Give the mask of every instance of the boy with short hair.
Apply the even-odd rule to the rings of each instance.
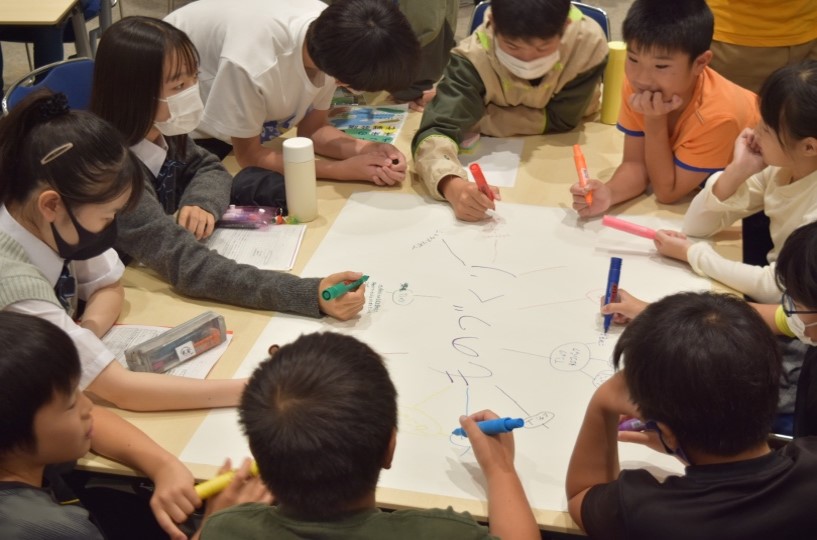
[[[176,540],[187,538],[176,525],[185,520],[201,502],[194,489],[194,478],[177,458],[161,448],[131,424],[104,408],[94,408],[90,400],[78,387],[81,369],[77,350],[69,336],[58,327],[42,318],[0,310],[0,538],[36,538],[46,540],[72,538],[103,539],[98,525],[114,538],[113,529],[140,538],[170,537]],[[77,500],[57,501],[57,491],[66,496],[62,480],[54,466],[76,461],[91,450],[144,472],[156,484],[149,510],[133,503],[137,498],[116,490],[107,490],[102,497],[107,510],[116,510],[116,516],[95,515],[96,524]],[[254,482],[239,485],[233,482],[226,492],[209,501],[205,518],[218,509],[249,500],[272,500],[266,490],[260,492]],[[117,503],[129,505],[129,510],[120,512]],[[249,462],[242,468],[249,475]]]
[[[777,408],[781,361],[776,341],[758,314],[746,303],[734,296],[709,293],[680,293],[653,303],[628,325],[614,349],[614,366],[625,368],[597,389],[589,404],[568,468],[566,487],[570,515],[593,538],[665,539],[719,539],[802,538],[817,529],[817,517],[810,504],[817,494],[817,438],[798,439],[782,449],[771,451],[766,440]],[[672,476],[661,482],[646,470],[619,470],[617,433],[621,414],[643,420],[646,430],[630,437],[676,455],[688,464],[685,476]]]
[[[680,0],[669,2],[658,0],[634,0],[623,23],[623,37],[627,43],[626,78],[624,85],[618,127],[625,135],[623,160],[607,184],[591,179],[584,188],[577,183],[571,186],[574,207],[582,217],[602,214],[610,207],[638,196],[651,186],[659,203],[675,203],[698,187],[711,174],[725,168],[731,159],[734,141],[745,127],[753,127],[760,120],[755,94],[730,82],[708,66],[712,56],[710,48],[714,25],[713,15],[704,0]],[[592,204],[588,204],[585,194],[593,192]]]
[[[204,540],[241,538],[246,539],[273,538],[287,540],[301,538],[408,539],[493,538],[491,534],[507,539],[540,539],[540,535],[513,464],[513,440],[510,433],[494,437],[483,435],[474,421],[497,417],[487,410],[460,420],[488,482],[490,531],[474,522],[468,514],[439,509],[380,512],[375,508],[375,490],[381,468],[390,468],[396,444],[397,424],[396,391],[382,360],[371,348],[352,337],[333,333],[317,333],[302,336],[288,346],[270,348],[271,357],[260,364],[250,379],[239,409],[240,419],[261,476],[279,503],[277,507],[245,505],[219,513],[209,520],[201,533]]]
[[[584,116],[598,109],[598,87],[606,62],[608,49],[606,37],[597,23],[587,18],[568,0],[493,0],[485,22],[454,49],[433,101],[426,106],[420,127],[412,142],[416,171],[434,198],[449,200],[458,219],[469,221],[486,219],[486,210],[495,208],[493,202],[472,183],[457,158],[460,147],[470,146],[473,139],[480,134],[496,137],[562,132],[574,129]]]
[[[199,0],[170,13],[165,20],[188,34],[200,54],[200,86],[205,107],[201,123],[193,135],[201,144],[222,157],[232,148],[241,167],[255,166],[283,173],[283,157],[280,151],[261,145],[297,125],[298,136],[312,138],[316,153],[335,159],[316,161],[317,177],[341,180],[367,180],[379,185],[393,185],[405,179],[406,159],[393,145],[354,139],[328,124],[328,113],[336,84],[358,91],[400,90],[412,84],[419,53],[419,44],[408,22],[391,0],[338,0],[328,6],[319,0],[235,0],[228,5],[221,0]]]

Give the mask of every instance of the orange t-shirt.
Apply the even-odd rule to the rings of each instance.
[[[690,171],[714,173],[725,168],[731,159],[735,140],[744,128],[755,126],[759,120],[757,97],[754,93],[732,83],[707,66],[699,77],[691,100],[682,113],[670,135],[670,143],[676,165]],[[629,136],[644,136],[644,117],[630,108],[629,97],[634,93],[631,84],[625,78],[622,95],[622,103],[617,128]]]

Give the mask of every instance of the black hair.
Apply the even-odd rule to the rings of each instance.
[[[491,5],[492,20],[495,28],[495,32],[507,38],[534,39],[549,39],[557,36],[561,36],[571,7],[571,2],[567,0],[492,0]]]
[[[131,16],[124,18],[110,26],[102,35],[95,59],[93,88],[90,107],[91,111],[112,123],[123,135],[127,144],[131,147],[143,140],[153,126],[165,79],[164,69],[166,61],[174,61],[171,71],[171,79],[186,73],[197,73],[199,64],[199,55],[194,45],[184,32],[162,20],[141,16]],[[181,159],[185,146],[187,134],[166,138]]]
[[[37,188],[47,185],[60,194],[68,205],[101,204],[112,200],[131,189],[127,207],[133,207],[142,193],[143,177],[140,165],[125,145],[120,134],[109,123],[86,111],[69,110],[65,96],[42,89],[33,92],[20,101],[0,122],[0,200],[7,205],[10,201],[22,205]]]
[[[672,295],[652,304],[630,323],[621,336],[614,349],[614,366],[624,365],[623,373],[633,403],[638,407],[643,418],[665,423],[672,429],[684,450],[695,450],[718,456],[732,456],[755,447],[766,439],[776,413],[781,373],[781,357],[776,340],[758,313],[745,302],[731,295],[708,293],[682,293]]]
[[[0,456],[17,450],[36,451],[36,442],[34,430],[34,418],[38,411],[54,399],[55,395],[71,395],[80,378],[81,368],[77,350],[69,336],[52,323],[37,317],[0,310]]]
[[[764,82],[759,93],[760,113],[764,123],[774,131],[782,146],[786,148],[789,144],[808,137],[817,137],[817,60],[808,60],[801,63],[785,66],[772,73]]]
[[[780,288],[786,290],[793,300],[810,309],[817,309],[817,222],[812,222],[793,231],[786,240],[779,254],[776,262],[775,273]]]
[[[409,87],[414,80],[420,53],[419,43],[406,18],[390,0],[337,0],[327,7],[309,27],[306,39],[307,52],[317,68],[342,83],[360,91],[397,91]]]
[[[288,512],[303,519],[324,520],[336,518],[348,510],[349,506],[374,491],[397,421],[396,391],[382,360],[370,347],[352,337],[334,333],[314,333],[299,337],[296,341],[281,348],[258,366],[248,383],[239,408],[240,420],[263,480]]]
[[[635,0],[629,9],[622,26],[623,38],[629,48],[670,52],[681,52],[689,55],[691,63],[710,48],[714,30],[714,16],[704,0]]]

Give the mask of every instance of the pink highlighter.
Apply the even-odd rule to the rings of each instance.
[[[654,240],[656,235],[656,230],[643,226],[609,215],[604,215],[602,221],[603,225],[625,232],[652,240]]]

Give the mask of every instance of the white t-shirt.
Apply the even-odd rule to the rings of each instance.
[[[709,236],[731,225],[738,220],[764,209],[770,220],[770,233],[774,248],[767,254],[768,266],[762,267],[745,264],[722,257],[707,242],[694,243],[688,251],[688,259],[691,266],[697,273],[711,277],[763,303],[779,303],[781,294],[775,278],[775,260],[785,241],[792,232],[799,227],[817,220],[817,171],[791,184],[791,172],[786,169],[770,166],[743,183],[731,197],[721,202],[711,191],[722,173],[715,173],[708,179],[705,187],[693,200],[684,218],[683,232],[690,236]]]
[[[82,369],[79,386],[83,390],[116,358],[94,333],[76,324],[63,309],[52,303],[40,300],[27,300],[14,303],[6,307],[8,311],[31,315],[47,320],[60,328],[67,333],[78,350]],[[22,246],[31,264],[37,268],[53,287],[57,282],[63,268],[63,259],[47,245],[18,223],[8,212],[4,206],[0,206],[0,229]],[[73,261],[70,265],[71,271],[75,278],[77,287],[76,293],[79,299],[86,300],[97,290],[112,284],[120,279],[124,271],[124,267],[115,251],[111,248],[99,256],[83,261]]]
[[[168,15],[165,20],[187,33],[199,52],[201,59],[199,82],[205,107],[201,124],[193,134],[194,138],[214,137],[230,143],[231,137],[246,138],[261,135],[263,141],[273,138],[299,123],[310,109],[325,110],[329,108],[335,88],[334,79],[320,72],[311,81],[303,64],[302,50],[309,25],[328,6],[319,0],[200,0],[191,3]]]

